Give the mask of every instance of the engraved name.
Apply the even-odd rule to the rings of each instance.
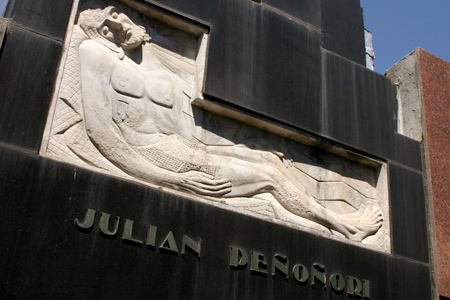
[[[133,236],[134,221],[129,219],[122,219],[118,216],[112,219],[110,214],[101,211],[100,220],[98,225],[102,236],[109,238],[115,238],[118,234],[119,228],[119,224],[123,222],[123,229],[121,238],[124,243],[130,243],[141,247],[145,244],[148,248],[159,249],[163,252],[168,252],[174,254],[179,254],[179,248],[175,236],[172,231],[167,234],[161,243],[156,243],[158,231],[158,227],[153,225],[148,225],[146,240]],[[196,241],[184,233],[181,239],[181,253],[183,257],[187,248],[191,250],[190,252],[196,256],[199,261],[201,254],[201,240],[199,237]],[[82,221],[77,218],[74,221],[77,228],[83,232],[89,232],[94,228],[97,211],[88,208]]]
[[[347,293],[349,297],[370,299],[370,281],[350,276],[343,276],[337,273],[333,273],[329,276],[324,265],[320,263],[313,263],[311,267],[307,268],[304,264],[298,263],[291,267],[289,258],[285,255],[278,253],[273,254],[270,258],[263,254],[255,251],[248,251],[240,247],[230,246],[230,259],[229,264],[231,269],[237,272],[245,270],[250,266],[250,272],[255,275],[266,277],[270,275],[274,277],[278,275],[284,277],[287,281],[291,276],[295,282],[301,285],[305,285],[309,282],[312,287],[317,287],[325,289],[328,287],[337,294]],[[180,251],[178,245],[177,240],[172,231],[167,234],[161,243],[157,243],[157,235],[161,235],[158,230],[158,226],[150,225],[146,226],[146,239],[138,238],[133,235],[134,221],[129,219],[122,219],[118,216],[112,218],[110,214],[104,212],[100,212],[98,227],[102,236],[109,239],[117,237],[121,223],[123,228],[121,238],[123,242],[133,244],[141,247],[145,244],[148,248],[159,249],[163,253],[170,253],[178,255]],[[195,240],[184,233],[181,239],[181,253],[184,257],[187,248],[200,261],[202,247],[200,237]],[[90,233],[95,226],[97,212],[92,209],[87,209],[83,220],[75,218],[74,222],[79,231],[86,233]]]
[[[290,273],[294,281],[305,286],[309,280],[312,287],[316,286],[325,288],[329,285],[335,293],[340,294],[345,292],[351,297],[370,298],[370,281],[366,280],[361,280],[352,276],[345,277],[340,274],[335,273],[327,277],[326,267],[319,263],[314,263],[309,270],[304,264],[295,264],[290,271],[288,257],[282,254],[276,253],[269,259],[262,254],[255,251],[250,251],[250,257],[246,250],[232,245],[230,253],[230,267],[234,270],[238,271],[247,269],[248,264],[250,264],[250,270],[252,274],[256,274],[264,276],[270,275],[275,277],[277,273],[288,280]]]

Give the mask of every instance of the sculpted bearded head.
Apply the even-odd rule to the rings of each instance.
[[[87,10],[80,13],[78,24],[92,40],[106,40],[115,44],[127,50],[131,50],[136,48],[142,44],[151,40],[150,36],[146,33],[146,29],[142,26],[135,24],[129,17],[124,14],[119,12],[115,7],[109,6],[102,10],[101,9]]]

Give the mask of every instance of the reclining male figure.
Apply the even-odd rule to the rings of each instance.
[[[80,13],[79,24],[90,38],[82,42],[79,49],[81,72],[81,92],[86,132],[89,138],[101,154],[116,166],[130,175],[145,181],[164,184],[172,187],[184,189],[204,196],[228,198],[235,197],[248,197],[267,192],[271,193],[284,208],[294,214],[316,222],[341,233],[351,240],[359,241],[377,232],[383,221],[381,211],[375,207],[362,207],[355,213],[340,215],[322,206],[312,197],[301,191],[295,177],[286,167],[277,155],[270,152],[251,149],[239,145],[225,146],[208,146],[197,141],[190,133],[190,128],[184,120],[182,108],[183,94],[175,75],[159,68],[146,73],[134,59],[143,43],[149,42],[150,38],[143,27],[135,24],[124,14],[119,12],[112,6],[101,10],[91,10]]]

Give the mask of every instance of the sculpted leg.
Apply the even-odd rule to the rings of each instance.
[[[254,195],[273,191],[276,183],[272,178],[277,175],[276,169],[234,158],[213,155],[212,158],[214,165],[219,166],[215,179],[226,178],[231,181],[231,191],[228,193],[222,196],[227,198],[240,197],[250,197]]]
[[[280,203],[285,209],[297,215],[318,223],[328,228],[338,231],[351,240],[360,241],[366,237],[375,233],[381,227],[383,219],[381,211],[377,208],[373,207],[363,207],[358,211],[352,214],[342,215],[337,214],[320,205],[314,198],[304,193],[282,172],[276,168],[270,165],[253,163],[239,159],[220,156],[214,156],[215,163],[220,166],[218,176],[230,179],[232,186],[231,192],[223,196],[226,197],[245,197],[254,195],[265,192],[270,192]]]
[[[343,215],[338,214],[322,206],[311,197],[303,193],[289,182],[286,181],[281,184],[279,189],[275,189],[272,193],[283,206],[289,211],[300,216],[316,222],[330,229],[338,231],[351,240],[357,241],[361,241],[365,238],[377,232],[381,226],[383,221],[383,217],[379,208],[373,206],[369,207],[362,207],[354,213]]]

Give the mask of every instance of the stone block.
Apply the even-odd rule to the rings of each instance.
[[[365,67],[365,46],[364,29],[363,12],[359,0],[344,1],[326,0],[321,0],[321,6],[322,10],[321,14],[322,26],[322,42],[324,48],[353,61]]]
[[[422,100],[420,88],[420,77],[417,55],[417,51],[413,51],[386,71],[386,75],[393,83],[397,89],[398,113],[398,133],[406,136],[420,142],[422,141]]]
[[[321,28],[321,8],[320,1],[316,0],[301,0],[303,1],[289,0],[285,1],[281,0],[263,0],[260,2],[264,5],[267,5],[287,15],[297,19],[301,22],[305,22],[309,24],[318,28]]]
[[[14,1],[14,2],[11,12],[11,17],[18,26],[28,29],[58,40],[62,41],[64,38],[68,20],[73,1],[69,0],[52,1],[50,0],[35,1],[31,0],[22,0],[20,1]]]
[[[208,96],[212,96],[225,102],[288,124],[316,132],[320,127],[319,117],[320,113],[319,105],[321,80],[320,33],[285,17],[265,7],[258,9],[249,6],[250,1],[240,1],[239,5],[227,5],[223,14],[236,16],[223,19],[219,27],[211,30],[211,39],[208,57],[207,74],[204,93]]]
[[[390,198],[391,202],[393,246],[392,250],[394,254],[404,256],[409,258],[427,263],[429,263],[427,222],[425,196],[423,186],[423,179],[422,174],[391,163],[389,167],[390,183]]]
[[[43,132],[53,91],[57,68],[62,48],[62,44],[55,41],[19,28],[9,24],[6,39],[3,45],[2,54],[0,62],[0,100],[0,141],[34,151],[38,151]]]

